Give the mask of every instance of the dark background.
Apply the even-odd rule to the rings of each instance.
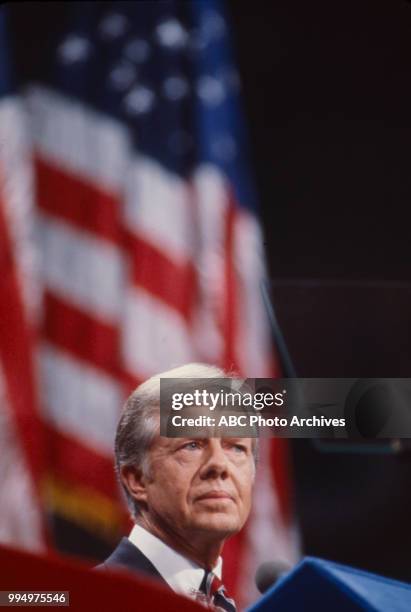
[[[295,0],[276,0],[271,3],[231,0],[228,5],[237,60],[242,78],[251,154],[261,206],[270,273],[273,279],[273,302],[297,372],[302,376],[410,376],[411,305],[409,208],[411,200],[411,5],[403,0],[326,2]],[[405,580],[411,580],[409,516],[411,509],[411,464],[408,458],[381,454],[330,454],[318,452],[305,440],[293,443],[297,511],[304,553],[334,559]],[[14,40],[19,72],[26,78],[33,77],[46,61],[49,47],[66,27],[67,3],[29,3],[11,4]],[[55,517],[57,543],[68,552],[104,554],[109,547]]]
[[[388,279],[409,279],[409,250],[408,211],[411,193],[410,156],[411,128],[410,116],[411,106],[410,68],[411,54],[411,5],[403,0],[348,0],[343,3],[276,0],[272,3],[230,2],[233,30],[244,87],[246,109],[272,273],[276,276]]]
[[[276,312],[298,374],[306,376],[411,376],[411,314],[409,204],[411,200],[411,4],[400,0],[327,2],[278,1],[270,3],[230,3],[234,37],[243,83],[253,159],[262,210]],[[405,580],[411,580],[409,519],[411,507],[411,460],[384,454],[321,454],[306,441],[294,441],[293,448],[297,508],[305,553],[345,562]]]

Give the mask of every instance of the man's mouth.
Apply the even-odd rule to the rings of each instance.
[[[223,500],[234,501],[234,500],[233,496],[228,493],[224,491],[221,491],[217,490],[215,491],[210,491],[201,495],[197,497],[197,501],[210,500]]]

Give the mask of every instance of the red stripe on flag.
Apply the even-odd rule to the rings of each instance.
[[[47,340],[82,360],[89,362],[93,366],[100,368],[112,376],[118,377],[120,372],[119,353],[119,329],[90,316],[73,305],[63,301],[48,291],[44,299],[45,315],[43,333]]]
[[[32,353],[34,338],[26,320],[13,256],[12,245],[8,234],[4,212],[4,205],[0,199],[0,356],[4,372],[9,400],[13,410],[23,449],[28,459],[28,464],[32,471],[34,485],[39,487],[40,480],[44,472],[43,453],[45,446],[43,436],[44,432],[41,423],[36,400],[37,394],[35,383],[33,357]]]
[[[179,264],[169,258],[154,246],[135,234],[128,234],[127,239],[128,247],[132,261],[132,279],[135,284],[139,285],[177,311],[189,322],[196,302],[197,285],[195,269],[191,262],[184,264]]]
[[[291,481],[292,483],[290,447],[288,439],[276,438],[271,441],[270,452],[271,469],[273,476],[273,484],[276,488],[280,510],[285,525],[290,525],[294,514]]]
[[[36,198],[40,209],[54,216],[61,218],[77,227],[118,244],[120,243],[121,235],[119,220],[119,202],[114,194],[110,194],[90,182],[73,175],[62,169],[42,159],[37,155],[35,159],[36,179]]]
[[[95,490],[107,496],[113,498],[118,498],[118,486],[115,478],[113,460],[83,445],[76,439],[55,430],[50,427],[46,427],[49,433],[51,462],[53,474],[68,482],[75,484],[80,484]]]
[[[126,397],[132,393],[136,388],[138,386],[143,383],[146,379],[146,377],[140,377],[135,374],[128,371],[123,370],[121,373],[120,379],[123,386],[124,392]]]
[[[225,301],[223,305],[223,335],[225,342],[225,346],[223,362],[223,367],[227,372],[234,371],[239,371],[235,348],[235,342],[237,334],[238,318],[236,303],[240,297],[237,287],[236,271],[234,265],[234,232],[236,212],[236,208],[235,203],[232,199],[232,194],[230,194],[230,199],[227,208],[226,224],[225,247]]]

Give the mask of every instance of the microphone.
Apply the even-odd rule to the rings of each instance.
[[[264,593],[280,579],[284,575],[290,571],[291,567],[285,563],[280,561],[269,561],[263,563],[258,567],[255,578],[256,585],[260,593]]]

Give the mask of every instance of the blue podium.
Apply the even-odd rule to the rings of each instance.
[[[260,600],[250,608],[248,612],[403,612],[411,612],[411,585],[332,562],[310,557],[306,557],[289,573],[282,578],[262,596]]]

